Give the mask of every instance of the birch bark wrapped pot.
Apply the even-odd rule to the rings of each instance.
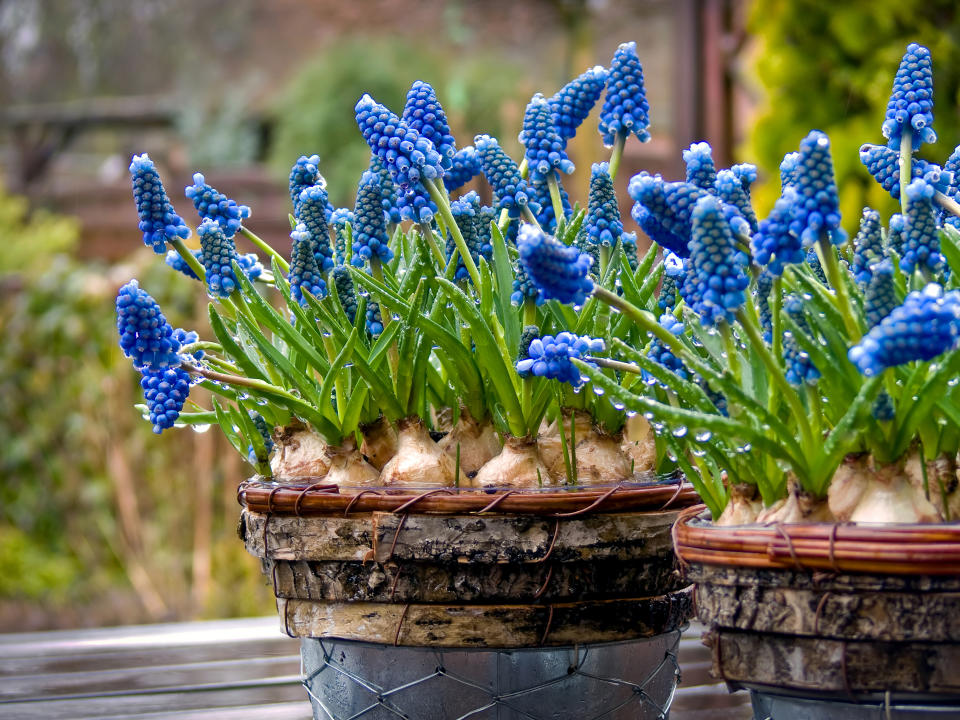
[[[691,593],[677,574],[669,531],[681,508],[697,500],[691,486],[683,484],[540,493],[454,491],[449,489],[394,495],[374,490],[350,496],[301,484],[250,481],[241,487],[242,518],[239,530],[248,550],[261,559],[275,591],[282,628],[302,641],[306,684],[317,718],[380,717],[454,718],[463,716],[511,718],[657,718],[667,713],[679,674],[674,655],[681,631],[692,611]]]

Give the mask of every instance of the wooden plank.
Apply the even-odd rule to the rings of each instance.
[[[312,707],[307,699],[297,702],[286,702],[251,705],[230,708],[198,709],[171,712],[165,711],[158,713],[111,715],[108,720],[313,720]]]
[[[623,597],[640,597],[656,595],[679,588],[682,584],[675,570],[675,559],[671,552],[660,556],[638,561],[551,562],[539,564],[510,565],[453,564],[443,565],[411,562],[391,563],[323,561],[311,562],[266,561],[266,573],[272,580],[276,596],[287,599],[324,600],[338,602],[461,603],[466,602],[496,602],[569,601]]]
[[[556,646],[615,641],[646,637],[675,629],[685,621],[692,609],[691,587],[665,596],[639,599],[540,605],[440,605],[369,603],[334,603],[278,599],[278,610],[288,634],[300,637],[333,637],[379,643],[417,646],[494,648]]]
[[[243,510],[239,531],[248,552],[255,556],[281,560],[321,560],[362,561],[371,557],[373,552],[372,519],[370,515],[360,515],[347,518],[326,516],[318,517],[306,517],[271,515],[268,520],[266,515]]]
[[[659,556],[672,550],[670,529],[679,511],[592,515],[558,520],[528,516],[473,516],[399,515],[391,513],[373,513],[374,533],[374,558],[381,563],[391,559],[447,563],[528,563],[541,561],[549,554],[551,559],[561,562],[609,559],[636,560]]]

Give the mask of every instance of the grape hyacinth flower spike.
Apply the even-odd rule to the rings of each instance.
[[[333,251],[330,243],[329,230],[326,217],[329,212],[328,197],[326,190],[318,186],[305,187],[299,198],[299,212],[296,216],[297,223],[303,225],[310,234],[314,244],[314,252],[319,270],[323,273],[328,272],[334,265]]]
[[[869,330],[874,327],[890,314],[897,305],[897,300],[893,264],[889,258],[876,263],[869,268],[869,276],[864,293],[864,312]]]
[[[400,209],[401,199],[398,194],[389,172],[376,154],[372,154],[369,165],[368,170],[374,173],[380,178],[381,202],[384,212],[386,224],[398,224],[403,220]]]
[[[356,122],[371,151],[376,154],[390,173],[399,190],[405,192],[427,180],[442,178],[441,157],[431,142],[403,122],[387,108],[374,100],[369,94],[364,94],[355,106]]]
[[[787,265],[802,263],[806,257],[800,238],[789,231],[797,196],[795,190],[788,186],[785,190],[783,196],[777,200],[769,216],[760,222],[756,233],[752,236],[750,244],[754,262],[765,267],[771,275],[780,277]]]
[[[822,375],[813,363],[808,353],[801,348],[792,332],[784,332],[783,345],[786,379],[792,385],[796,386],[815,383]],[[810,328],[803,311],[803,299],[796,295],[788,295],[784,298],[783,311],[791,317],[802,332],[809,335]]]
[[[566,143],[559,134],[553,122],[549,103],[541,94],[536,93],[527,106],[524,117],[523,128],[518,139],[526,148],[525,154],[528,164],[531,180],[547,178],[559,171],[569,175],[575,168],[565,151]]]
[[[334,246],[335,264],[342,265],[346,263],[347,237],[347,225],[348,223],[351,227],[355,225],[355,217],[353,211],[347,208],[336,208],[331,215],[331,224],[334,230]],[[352,252],[352,243],[350,248]]]
[[[715,186],[715,193],[723,202],[736,208],[749,226],[751,233],[756,233],[758,229],[757,218],[752,206],[748,189],[750,183],[744,183],[742,177],[738,176],[732,169],[725,169],[718,172],[716,176]]]
[[[797,199],[793,206],[793,220],[791,224],[791,232],[799,237],[805,247],[809,247],[822,237],[826,237],[835,245],[843,243],[848,237],[840,225],[840,212],[829,139],[825,133],[813,130],[801,141],[796,178]]]
[[[544,180],[532,181],[530,186],[533,191],[533,197],[539,209],[535,217],[543,230],[554,235],[557,228],[557,221],[548,183]],[[569,220],[572,214],[572,206],[567,192],[558,179],[557,184],[560,197],[564,220]]]
[[[207,218],[198,228],[201,245],[201,254],[200,259],[205,270],[207,287],[209,295],[213,297],[227,297],[237,288],[237,282],[232,263],[240,261],[233,239],[226,236],[218,222]]]
[[[589,188],[588,210],[584,223],[587,241],[593,244],[610,247],[614,246],[624,232],[612,179],[609,173],[609,163],[593,163]]]
[[[292,167],[289,177],[289,191],[295,218],[299,213],[299,202],[302,191],[307,187],[317,185],[324,189],[326,185],[326,181],[319,171],[320,156],[315,154],[310,156],[301,156]]]
[[[647,355],[649,359],[662,366],[682,379],[688,379],[688,374],[682,361],[678,358],[658,339],[654,338],[651,342]],[[662,327],[675,336],[681,336],[685,328],[684,323],[680,322],[670,311],[660,315],[659,323]],[[641,372],[643,380],[649,385],[658,384],[658,379],[645,370]]]
[[[921,179],[915,179],[906,189],[908,203],[906,211],[905,237],[900,265],[905,272],[910,273],[917,269],[926,272],[937,272],[942,266],[944,261],[940,251],[940,240],[939,231],[936,225],[936,217],[932,202],[935,190],[932,186]]]
[[[736,313],[746,301],[745,290],[750,283],[746,273],[747,259],[736,247],[729,223],[724,216],[719,201],[713,196],[705,195],[697,201],[692,214],[692,236],[690,242],[690,257],[681,292],[683,299],[701,318],[705,325],[712,326],[722,321],[733,322]]]
[[[603,351],[605,347],[602,339],[579,336],[569,332],[561,332],[554,336],[548,335],[531,340],[527,349],[527,356],[516,363],[517,373],[523,377],[530,375],[554,379],[579,387],[583,381],[579,369],[571,362],[571,358],[581,359],[590,354]]]
[[[451,166],[445,173],[443,178],[445,186],[448,192],[452,192],[460,188],[482,172],[482,167],[480,157],[473,145],[467,146],[456,152],[452,160]]]
[[[440,165],[445,171],[450,169],[456,152],[455,140],[451,133],[445,113],[436,95],[434,88],[429,83],[416,79],[408,92],[401,120],[410,128],[418,132],[421,137],[431,142],[440,156]]]
[[[956,290],[945,294],[939,285],[929,283],[924,290],[911,292],[906,298],[903,304],[897,307],[868,332],[860,341],[849,350],[848,357],[861,373],[867,376],[874,376],[887,368],[913,361],[929,361],[947,351],[955,348],[960,338],[960,295]]]
[[[161,181],[155,165],[148,154],[134,155],[128,170],[131,174],[133,194],[139,219],[139,228],[143,233],[144,244],[158,254],[165,254],[167,244],[190,237],[190,230],[179,215],[175,212]]]
[[[636,52],[636,42],[628,42],[620,45],[614,55],[608,77],[607,90],[601,112],[599,128],[605,146],[613,146],[618,136],[624,138],[633,132],[641,142],[649,141],[649,105],[646,97],[642,66]]]
[[[686,182],[713,193],[717,176],[714,162],[712,156],[712,149],[708,142],[692,143],[689,148],[683,151],[682,155],[686,168]]]
[[[899,152],[882,145],[875,145],[867,143],[861,146],[859,153],[861,162],[880,185],[896,199],[900,197],[901,187],[900,179]],[[935,164],[916,158],[911,161],[911,175],[913,179],[922,178],[933,185],[940,192],[948,192],[953,174]]]
[[[888,147],[899,150],[901,146],[901,137],[908,132],[913,151],[923,143],[935,143],[937,137],[932,127],[933,121],[933,79],[930,53],[928,49],[916,43],[911,43],[902,58],[894,80],[892,92],[888,102],[881,133],[888,139]]]
[[[553,123],[559,135],[566,141],[574,137],[578,128],[587,117],[601,96],[606,85],[608,73],[604,67],[598,65],[586,71],[565,85],[549,99]]]
[[[791,152],[785,154],[779,166],[781,186],[782,192],[791,187],[796,187],[799,176],[800,154],[797,152]]]
[[[518,166],[503,150],[496,139],[488,135],[477,135],[474,144],[480,156],[483,173],[493,191],[497,208],[501,210],[507,209],[510,219],[517,219],[522,212],[528,208],[533,215],[539,212],[540,206],[532,201],[533,193],[521,175]]]
[[[181,360],[178,355],[180,344],[175,336],[173,327],[169,324],[156,301],[145,291],[140,288],[137,280],[132,280],[120,288],[116,300],[116,314],[119,344],[125,356],[131,359],[135,368],[159,370],[180,365]]]
[[[858,232],[854,239],[854,254],[852,266],[854,278],[859,285],[864,286],[869,282],[872,274],[871,266],[884,257],[883,243],[879,213],[871,208],[864,208]]]
[[[667,250],[664,254],[663,264],[664,268],[664,273],[658,299],[658,305],[660,309],[666,312],[672,311],[676,305],[678,293],[685,273],[683,260],[675,254]]]
[[[363,267],[367,261],[374,260],[388,263],[393,257],[393,253],[389,246],[380,199],[380,186],[379,179],[374,173],[366,172],[362,175],[358,188],[354,212],[355,220],[353,227],[353,255],[350,263],[356,267]]]
[[[545,299],[555,299],[564,304],[582,305],[595,286],[588,276],[593,260],[591,256],[574,247],[563,244],[532,225],[525,224],[521,227],[517,242],[520,263],[532,282],[540,291]]]
[[[307,301],[303,294],[304,289],[318,299],[325,297],[327,288],[317,263],[314,249],[315,243],[312,235],[302,223],[297,225],[290,235],[292,242],[292,248],[290,266],[288,277],[292,297],[302,306],[306,307]]]
[[[192,176],[194,184],[185,188],[185,196],[192,201],[202,221],[208,219],[218,223],[227,238],[232,238],[241,227],[242,221],[250,217],[251,211],[247,205],[240,205],[205,182],[204,174],[196,173]]]

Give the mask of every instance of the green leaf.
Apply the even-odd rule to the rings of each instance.
[[[348,340],[332,362],[327,374],[324,378],[320,391],[321,398],[328,400],[326,407],[321,407],[321,409],[333,423],[340,424],[337,414],[329,400],[332,396],[337,377],[342,373],[348,360],[353,354],[358,335],[358,331],[354,328],[350,335]],[[343,402],[343,398],[338,397],[336,402]]]
[[[511,296],[513,291],[514,273],[507,249],[505,240],[496,223],[491,221],[491,240],[493,248],[493,267],[495,275],[497,292],[497,310],[500,321],[504,328],[505,339],[508,346],[514,348],[518,346],[522,329],[521,325],[520,312],[512,303]]]
[[[261,369],[258,363],[251,359],[235,340],[217,309],[211,302],[208,306],[208,315],[210,326],[225,352],[241,369],[248,377],[269,381],[270,379]]]

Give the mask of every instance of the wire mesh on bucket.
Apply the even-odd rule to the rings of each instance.
[[[679,630],[642,640],[588,646],[512,650],[411,648],[336,640],[302,639],[304,683],[318,720],[468,720],[635,720],[666,717],[680,674],[676,654],[681,634]]]

